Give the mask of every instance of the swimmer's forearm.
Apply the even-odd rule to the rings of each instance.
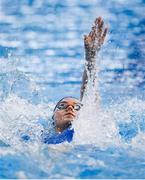
[[[85,65],[83,74],[82,78],[82,82],[80,95],[80,99],[82,100],[85,92],[88,81],[88,77],[92,79],[95,83],[96,69],[96,61],[97,55],[100,49],[100,48],[99,46],[95,52],[92,51],[91,53],[89,50],[85,45]]]
[[[82,100],[85,92],[88,81],[88,76],[94,80],[95,80],[96,68],[96,53],[95,55],[91,55],[86,52],[86,56],[85,61],[86,59],[85,64],[85,68],[83,74],[82,80],[81,91],[80,99]]]
[[[86,70],[84,70],[82,80],[81,90],[80,95],[80,100],[82,101],[86,87],[88,80],[88,78]]]
[[[96,71],[96,53],[98,53],[98,51],[94,52],[90,52],[85,46],[85,68],[88,73],[87,73],[89,76],[90,78],[92,76],[94,71]]]

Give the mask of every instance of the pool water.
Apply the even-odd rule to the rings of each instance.
[[[140,0],[127,1],[121,0],[116,1],[86,0],[82,1],[76,0],[72,1],[68,0],[61,1],[55,0],[30,0],[24,1],[12,0],[1,0],[0,5],[0,103],[0,178],[57,178],[61,179],[66,178],[86,178],[90,179],[97,178],[145,178],[145,66],[145,18],[144,14],[145,0]],[[88,93],[84,99],[84,105],[81,110],[79,118],[73,124],[75,131],[74,137],[72,143],[64,143],[56,145],[45,145],[40,140],[41,131],[48,125],[55,103],[61,98],[65,96],[73,96],[79,98],[80,93],[81,79],[84,66],[84,58],[83,35],[89,33],[92,23],[97,16],[102,16],[106,25],[110,28],[106,41],[97,58],[97,66],[98,70],[97,75],[98,81],[96,89],[100,92],[100,102],[94,104],[94,89],[89,88]],[[27,134],[31,135],[31,140],[27,142],[22,141],[20,136]]]

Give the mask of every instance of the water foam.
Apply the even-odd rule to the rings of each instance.
[[[118,126],[123,124],[122,130],[125,132],[126,130],[126,136],[129,136],[127,137],[123,137],[122,140],[122,146],[134,148],[132,149],[138,149],[142,151],[144,151],[145,147],[145,142],[144,144],[145,136],[145,103],[143,100],[133,97],[135,98],[129,98],[125,101],[120,104],[116,104],[109,108],[112,114],[112,115],[116,122],[116,126],[117,124]],[[118,130],[119,132],[119,127]],[[123,128],[124,126],[124,130]],[[127,133],[128,131],[128,135]],[[121,132],[121,129],[120,130]]]
[[[0,139],[9,144],[18,146],[17,145],[21,141],[20,136],[21,136],[26,133],[27,134],[31,136],[31,139],[35,140],[39,138],[41,133],[42,128],[43,130],[43,125],[38,121],[41,119],[45,119],[43,120],[47,122],[50,115],[50,109],[48,105],[41,105],[43,104],[36,105],[32,104],[26,100],[22,99],[14,94],[10,94],[6,99],[4,102],[1,102],[0,107],[0,129],[1,133],[0,135]]]
[[[119,141],[118,133],[114,119],[112,118],[110,113],[103,109],[100,105],[99,100],[96,101],[96,93],[93,88],[89,88],[89,89],[83,100],[83,104],[84,104],[81,110],[80,114],[78,118],[74,123],[75,132],[74,141],[75,143],[80,144],[94,144],[101,147],[107,146],[113,144],[117,144]]]

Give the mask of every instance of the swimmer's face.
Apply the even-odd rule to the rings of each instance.
[[[81,104],[78,99],[72,98],[65,98],[60,102],[58,103],[54,112],[54,115],[53,115],[55,122],[56,126],[56,130],[59,132],[61,132],[70,126],[72,121],[76,118],[80,109],[82,105]]]

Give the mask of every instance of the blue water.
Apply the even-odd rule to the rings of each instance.
[[[144,14],[145,4],[145,0],[132,0],[134,1],[114,0],[107,1],[95,0],[74,1],[68,0],[63,1],[53,0],[20,0],[0,0],[0,7],[0,96],[0,178],[111,178],[145,178],[145,71],[145,18]],[[101,15],[109,28],[109,32],[106,42],[101,51],[97,60],[97,66],[99,70],[99,84],[98,88],[101,99],[100,103],[101,109],[97,109],[96,114],[88,108],[84,109],[80,118],[74,123],[75,131],[74,141],[71,143],[63,143],[59,145],[45,145],[40,142],[40,132],[47,123],[56,102],[61,98],[65,96],[72,96],[79,97],[84,61],[83,35],[88,33],[94,19]],[[19,137],[26,132],[31,135],[31,142],[22,142]],[[88,101],[87,107],[91,107],[91,101]]]

